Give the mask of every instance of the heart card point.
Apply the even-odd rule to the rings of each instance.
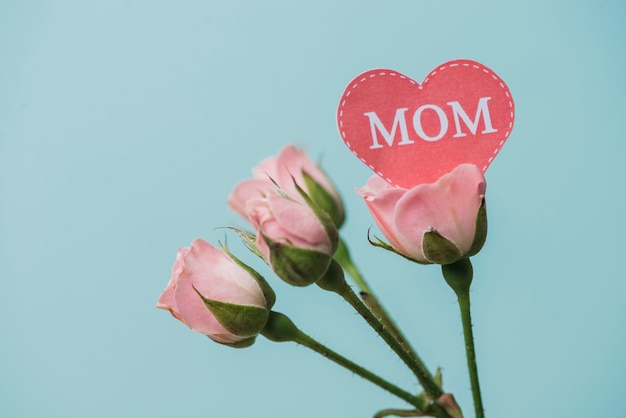
[[[471,163],[485,171],[499,152],[511,133],[514,121],[514,104],[512,96],[505,82],[493,71],[480,63],[469,60],[453,60],[440,65],[429,73],[420,83],[396,71],[388,69],[376,69],[362,73],[350,82],[342,95],[337,112],[337,121],[339,132],[345,144],[365,165],[392,185],[409,189],[417,184],[432,183],[462,163]]]

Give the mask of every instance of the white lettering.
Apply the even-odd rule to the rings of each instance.
[[[436,141],[442,138],[446,133],[448,129],[448,121],[446,115],[442,109],[435,105],[430,104],[426,104],[419,107],[415,112],[413,118],[413,124],[415,132],[423,139],[427,141]],[[428,136],[424,131],[421,122],[421,116],[422,112],[427,109],[431,109],[435,111],[439,119],[440,123],[440,129],[439,133],[435,136]]]
[[[479,99],[478,107],[473,122],[470,119],[458,101],[454,101],[446,103],[452,108],[455,123],[456,131],[454,138],[467,136],[467,134],[461,131],[460,120],[461,119],[469,129],[473,135],[476,135],[478,124],[481,115],[482,113],[485,129],[480,133],[493,133],[498,131],[494,129],[491,122],[489,110],[487,103],[492,97],[484,97]]]
[[[377,129],[381,134],[386,143],[391,147],[393,144],[394,139],[398,126],[400,130],[401,141],[397,144],[402,145],[415,143],[408,138],[408,132],[404,113],[409,109],[407,108],[401,108],[396,110],[391,132],[386,129],[375,112],[367,112],[363,114],[369,118],[369,119],[373,143],[370,147],[370,149],[375,149],[382,148],[382,145],[378,142]]]

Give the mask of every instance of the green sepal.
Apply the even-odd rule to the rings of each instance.
[[[266,263],[267,263],[263,254],[258,248],[256,241],[256,235],[247,231],[234,227],[226,227],[236,232],[239,236],[243,242],[246,247],[254,254]]]
[[[339,236],[337,228],[333,220],[328,213],[315,203],[307,193],[296,183],[294,178],[294,184],[298,192],[319,220],[327,235],[331,244],[331,253],[334,253],[338,249]]]
[[[470,249],[466,255],[466,257],[470,257],[478,253],[482,248],[486,240],[487,234],[488,224],[487,220],[486,203],[484,196],[483,198],[477,216],[476,221],[476,225],[474,238]]]
[[[213,341],[218,343],[222,345],[228,346],[234,348],[246,348],[252,345],[255,341],[257,336],[256,335],[233,343],[228,343],[217,341],[215,340],[210,337]]]
[[[461,258],[462,254],[456,245],[438,233],[434,228],[424,234],[422,241],[422,250],[426,259],[427,259],[433,263],[443,265],[453,263]]]
[[[439,387],[439,388],[443,389],[443,380],[442,371],[440,367],[438,367],[435,374],[434,379],[433,379],[435,382]]]
[[[418,410],[423,414],[419,416],[427,416],[431,415],[433,405],[432,403],[432,399],[425,391],[421,391],[417,396],[419,403],[417,406]],[[437,386],[442,389],[443,387],[443,382],[442,377],[441,368],[437,368],[437,370],[433,379]]]
[[[263,294],[265,299],[266,303],[267,310],[271,310],[276,300],[276,296],[275,293],[267,281],[259,273],[249,266],[244,263],[229,251],[227,247],[220,242],[220,245],[222,249],[233,261],[247,272],[254,278]]]
[[[282,244],[271,240],[264,235],[261,235],[269,247],[270,257],[270,263],[273,271],[284,281],[292,285],[301,287],[309,285],[319,280],[326,272],[330,264],[332,257],[325,253],[318,251],[299,247],[287,244]]]
[[[419,264],[426,265],[433,263],[421,261],[408,256],[398,251],[393,247],[376,236],[374,236],[375,240],[374,242],[370,237],[370,233],[371,227],[368,231],[368,235],[367,237],[370,244],[374,246],[382,248],[386,250],[394,253],[401,256],[406,259]]]
[[[217,320],[226,330],[235,335],[245,337],[257,336],[267,323],[269,314],[269,310],[255,306],[244,305],[240,305],[208,299],[201,294],[195,287],[196,292],[202,299],[205,305]]]
[[[449,393],[445,393],[435,400],[437,405],[445,410],[450,418],[463,418],[462,412],[453,395]]]
[[[308,193],[313,202],[330,216],[338,230],[341,227],[345,220],[345,213],[343,207],[327,190],[305,171],[302,171],[302,175],[305,182]]]

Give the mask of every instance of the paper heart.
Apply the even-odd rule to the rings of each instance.
[[[514,103],[508,87],[493,71],[478,62],[467,60],[454,60],[441,65],[430,73],[421,84],[393,70],[379,69],[368,71],[355,78],[347,87],[341,99],[337,114],[339,132],[344,142],[355,155],[376,173],[393,185],[408,188],[418,184],[435,182],[439,177],[449,172],[461,163],[472,163],[485,171],[510,135],[514,120]]]

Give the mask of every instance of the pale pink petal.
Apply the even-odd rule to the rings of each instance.
[[[303,177],[303,172],[307,173],[313,180],[319,184],[339,202],[340,198],[335,188],[326,175],[317,164],[313,163],[307,155],[292,145],[288,145],[282,149],[277,159],[277,166],[286,168],[280,171],[280,181],[286,183],[291,182],[292,176],[298,185],[306,191],[306,186]]]
[[[406,190],[401,188],[397,188],[393,186],[379,176],[377,175],[372,175],[367,181],[365,186],[358,190],[361,195],[365,195],[364,197],[374,196],[381,192],[388,190]]]
[[[174,296],[176,285],[176,280],[171,279],[168,284],[166,288],[162,293],[159,298],[156,305],[157,308],[167,310],[177,319],[183,322],[182,318],[178,312],[175,301]]]
[[[256,306],[266,308],[266,302],[258,284],[249,273],[236,264],[227,254],[201,239],[197,239],[192,243],[190,251],[185,260],[185,268],[194,272],[192,278],[193,284],[206,298],[241,305]]]
[[[266,177],[265,179],[261,178],[248,179],[241,182],[236,185],[228,199],[228,204],[233,211],[245,218],[247,217],[245,206],[246,202],[251,199],[265,196],[269,192],[275,189],[275,185]]]
[[[432,228],[451,241],[464,253],[470,249],[474,237],[476,217],[485,189],[484,177],[478,168],[472,165],[466,164],[458,167],[452,172],[441,177],[436,183],[417,186],[411,189],[398,201],[395,214],[395,226],[402,235],[401,241],[405,247],[412,246],[421,250],[421,241],[424,233]]]
[[[268,199],[269,206],[275,223],[267,223],[263,225],[263,231],[270,237],[285,231],[285,238],[292,244],[298,247],[312,249],[328,253],[332,250],[330,240],[318,217],[309,207],[282,197],[276,196],[270,196]],[[270,226],[277,229],[274,231],[269,231]]]
[[[401,243],[401,247],[412,257],[420,261],[428,261],[424,255],[422,248],[423,235],[433,227],[433,219],[442,218],[445,214],[447,208],[439,205],[433,200],[439,197],[432,185],[420,185],[412,188],[399,200],[394,213],[394,226],[398,232],[398,239]]]
[[[448,203],[454,214],[454,226],[459,242],[459,247],[464,254],[470,249],[474,239],[477,215],[486,191],[486,182],[482,171],[474,165],[470,164],[464,164],[457,167],[446,180],[445,189],[447,191]]]
[[[239,336],[232,334],[227,331],[224,333],[214,333],[208,336],[211,338],[211,339],[220,343],[227,344],[233,344],[243,340],[244,339],[249,338],[247,337]],[[252,337],[252,334],[251,336],[248,337]]]
[[[397,203],[407,190],[400,188],[395,188],[378,176],[374,175],[369,178],[365,186],[361,189],[357,189],[357,192],[363,197],[368,208],[373,217],[376,224],[382,233],[392,246],[403,253],[404,250],[394,225],[395,208]]]
[[[269,208],[269,204],[266,198],[253,198],[246,201],[245,210],[246,215],[250,221],[252,225],[252,227],[256,230],[260,229],[261,225],[271,219],[272,215]]]
[[[189,247],[184,248],[179,248],[177,252],[177,257],[172,269],[171,277],[166,288],[161,295],[158,300],[156,307],[162,309],[169,310],[174,317],[182,321],[182,318],[178,312],[174,296],[175,288],[176,290],[178,276],[182,270],[183,266],[183,259],[189,251]]]
[[[301,188],[305,186],[302,181],[301,168],[300,169],[302,156],[293,145],[288,145],[281,150],[276,159],[275,175],[274,179],[286,193],[299,200],[300,197],[294,184],[294,180]]]
[[[307,192],[307,187],[302,173],[305,172],[334,198],[338,207],[342,208],[343,204],[338,193],[328,178],[319,167],[310,160],[306,154],[292,145],[286,145],[277,156],[266,158],[253,169],[253,179],[247,180],[240,183],[235,187],[228,200],[229,206],[237,213],[244,217],[247,215],[246,202],[251,199],[263,197],[276,192],[277,186],[285,194],[291,198],[304,204],[304,200],[297,189],[296,185]]]
[[[271,240],[282,243],[287,243],[302,248],[311,249],[327,253],[331,252],[331,245],[329,237],[318,218],[308,206],[274,194],[262,199],[252,199],[247,202],[246,208],[247,214],[252,224]],[[263,240],[258,236],[259,249],[267,256],[269,251]]]
[[[207,308],[202,300],[193,288],[193,272],[185,269],[178,279],[179,284],[176,289],[175,295],[179,310],[184,322],[194,331],[208,335],[219,333],[227,333],[223,326],[219,323]]]
[[[197,239],[192,244],[188,253],[185,258],[183,268],[179,276],[175,292],[176,305],[183,320],[192,330],[208,335],[221,342],[231,342],[238,341],[245,337],[235,335],[227,331],[213,316],[197,293],[196,289],[206,298],[230,303],[265,307],[265,301],[258,285],[247,272],[235,265],[233,261],[224,253],[202,240]]]
[[[278,173],[276,169],[277,165],[277,156],[272,156],[263,160],[255,167],[254,167],[252,171],[254,178],[260,179],[264,179],[269,177],[274,178],[278,178]]]

